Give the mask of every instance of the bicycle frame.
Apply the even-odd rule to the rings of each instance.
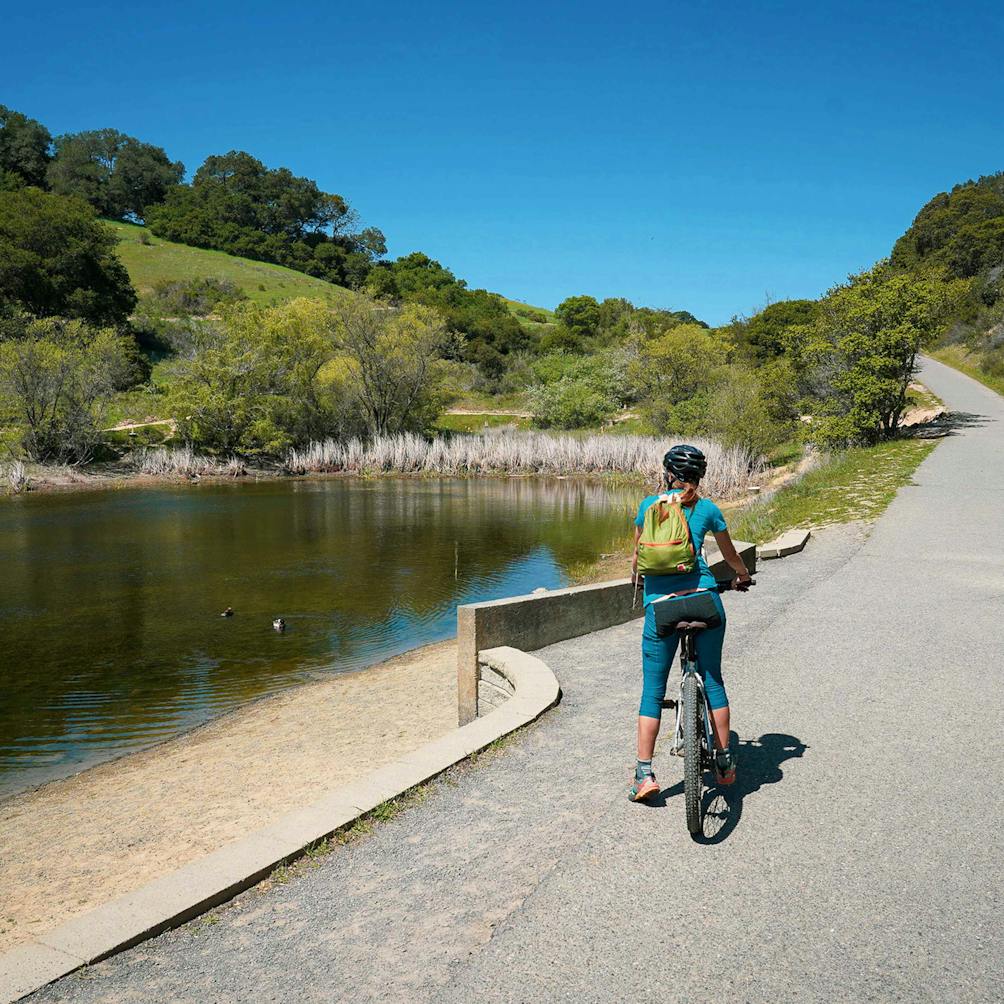
[[[689,631],[681,632],[680,643],[680,654],[681,672],[679,697],[676,701],[676,718],[673,744],[669,750],[670,755],[679,755],[683,745],[683,685],[688,673],[694,675],[702,703],[705,746],[704,752],[709,760],[715,750],[709,703],[702,679],[698,670],[695,639],[695,634]]]

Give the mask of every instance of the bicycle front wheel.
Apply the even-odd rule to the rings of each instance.
[[[701,752],[701,735],[703,726],[702,705],[701,696],[695,676],[689,672],[683,682],[683,713],[684,781],[687,828],[692,835],[701,832],[701,791],[702,775]]]

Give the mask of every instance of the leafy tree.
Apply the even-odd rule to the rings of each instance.
[[[325,304],[301,298],[279,306],[263,307],[246,301],[228,308],[218,326],[202,325],[194,329],[195,351],[190,358],[176,361],[168,400],[169,408],[185,441],[205,450],[224,455],[279,455],[287,448],[330,433],[330,418],[319,395],[318,374],[331,355],[329,340],[332,320]]]
[[[111,129],[102,129],[58,136],[55,142],[55,156],[48,168],[47,176],[50,188],[57,194],[77,196],[86,200],[103,216],[118,219],[144,219],[148,207],[163,201],[169,189],[180,182],[184,172],[183,163],[170,161],[163,149]]]
[[[466,289],[466,281],[457,278],[449,269],[422,252],[415,252],[383,264],[374,269],[368,280],[368,291],[374,296],[397,301],[415,301],[434,292],[448,294],[457,288]]]
[[[1001,216],[960,227],[946,244],[944,257],[950,274],[962,278],[970,278],[1004,264],[1004,209]]]
[[[586,347],[580,338],[575,335],[568,327],[559,323],[543,335],[539,344],[540,351],[547,354],[580,354],[586,351]]]
[[[726,329],[726,334],[741,354],[755,364],[766,362],[784,355],[787,349],[787,336],[790,329],[796,326],[811,324],[819,310],[817,301],[803,299],[779,301],[771,304],[746,321],[735,321]]]
[[[565,343],[563,347],[570,351],[584,348],[584,342],[596,336],[600,330],[601,314],[600,305],[594,297],[586,295],[568,297],[557,306],[555,313],[561,331],[560,336]]]
[[[905,404],[908,385],[916,371],[916,354],[938,334],[948,304],[944,289],[938,280],[892,272],[884,262],[850,279],[848,283],[831,291],[823,302],[805,349],[827,387],[824,418],[816,426],[817,437],[829,444],[873,442],[896,431]]]
[[[621,340],[630,334],[630,321],[636,310],[631,302],[623,298],[605,298],[599,305],[599,321],[598,328],[606,341]]]
[[[591,296],[577,296],[566,299],[555,311],[558,321],[557,326],[542,338],[540,346],[543,352],[583,352],[627,341],[631,337],[640,335],[646,338],[654,338],[669,330],[682,324],[695,324],[706,329],[708,325],[687,311],[675,311],[635,306],[625,298],[608,298],[599,303]]]
[[[17,179],[21,184],[38,187],[44,187],[52,142],[51,134],[41,123],[5,106],[0,104],[0,176],[7,174]]]
[[[36,462],[80,463],[89,460],[102,439],[99,432],[104,411],[114,393],[135,381],[135,346],[131,339],[110,329],[92,329],[78,320],[34,319],[22,315],[7,319],[0,333],[0,409],[13,426],[21,430],[19,446],[27,458]]]
[[[654,427],[661,428],[674,425],[683,428],[694,420],[689,414],[685,417],[680,408],[710,388],[718,367],[726,362],[727,347],[720,337],[695,324],[683,324],[670,329],[660,336],[643,342],[637,359],[632,367],[632,375],[642,397],[644,409]]]
[[[341,196],[325,193],[310,179],[295,176],[287,168],[271,169],[244,151],[210,156],[196,173],[190,186],[178,185],[169,190],[163,203],[147,212],[147,224],[154,233],[166,239],[283,265],[341,284],[357,286],[363,282],[375,258],[386,252],[384,237],[377,228],[358,229],[358,218]]]
[[[322,192],[314,181],[293,175],[287,168],[269,169],[260,161],[243,151],[232,151],[226,154],[209,156],[197,171],[192,184],[192,191],[230,215],[235,223],[248,223],[254,229],[267,234],[282,235],[295,240],[330,231],[337,233],[348,232],[356,218],[342,197]]]
[[[795,408],[794,377],[789,364],[782,360],[758,371],[735,365],[722,367],[708,393],[706,408],[697,425],[700,431],[716,438],[727,446],[742,446],[755,455],[765,454],[791,436],[797,427],[797,412]]]
[[[891,261],[898,268],[914,269],[923,264],[947,265],[955,277],[972,276],[987,263],[983,258],[983,244],[991,245],[991,264],[1000,263],[1001,237],[999,226],[993,225],[1004,219],[1004,172],[959,184],[949,193],[941,193],[930,200],[920,211],[910,227],[894,246]]]
[[[367,287],[371,294],[396,304],[419,303],[433,309],[444,319],[447,329],[457,336],[446,349],[448,355],[476,364],[487,377],[496,380],[501,377],[510,355],[525,351],[533,345],[533,338],[512,314],[501,297],[482,289],[471,290],[449,270],[423,253],[416,252],[389,263],[382,263],[373,269],[367,281]]]
[[[79,318],[97,326],[122,326],[137,301],[126,270],[114,252],[116,238],[110,230],[95,219],[89,206],[81,200],[43,193],[34,187],[0,194],[0,302],[16,303],[34,315]]]
[[[450,339],[445,322],[434,310],[419,304],[407,304],[401,308],[391,309],[360,297],[341,302],[334,310],[338,321],[333,343],[342,363],[331,389],[353,401],[365,419],[367,431],[371,435],[426,430],[439,415],[447,397],[445,374],[439,356]]]
[[[637,331],[647,338],[654,338],[680,325],[695,325],[705,329],[709,327],[707,323],[697,318],[688,311],[675,311],[643,307],[636,308],[630,319],[630,326],[633,331]]]

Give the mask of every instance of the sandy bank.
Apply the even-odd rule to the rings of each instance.
[[[455,642],[451,641],[422,648],[363,671],[301,686],[237,711],[181,737],[0,803],[0,952],[203,855],[412,750],[457,726]]]

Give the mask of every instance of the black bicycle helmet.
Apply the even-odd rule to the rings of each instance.
[[[665,455],[663,459],[663,465],[664,471],[682,482],[697,483],[705,474],[707,467],[707,459],[701,450],[694,446],[687,444],[679,444],[672,447]]]

